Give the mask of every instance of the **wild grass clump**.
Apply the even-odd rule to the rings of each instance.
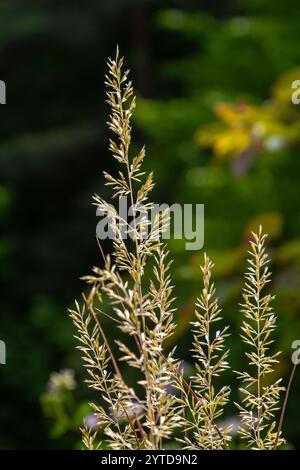
[[[88,385],[98,393],[99,400],[91,405],[98,422],[96,432],[82,426],[83,442],[87,449],[164,449],[172,439],[177,446],[186,449],[229,449],[231,440],[231,427],[223,425],[220,419],[229,400],[231,391],[228,385],[218,386],[223,371],[230,368],[228,350],[225,345],[230,329],[224,325],[212,277],[213,263],[205,253],[202,269],[202,283],[192,324],[193,340],[191,348],[196,370],[187,382],[180,361],[175,354],[175,349],[166,351],[165,344],[175,330],[173,301],[174,297],[170,271],[171,264],[166,247],[162,244],[162,235],[168,224],[168,213],[159,214],[150,226],[149,214],[152,204],[147,200],[153,186],[153,174],[145,175],[141,168],[146,153],[143,147],[137,155],[131,155],[131,120],[136,103],[132,85],[128,78],[128,71],[123,72],[123,60],[117,51],[116,58],[108,60],[107,101],[111,109],[108,125],[115,136],[108,146],[121,169],[115,177],[105,172],[106,184],[112,187],[114,197],[127,197],[133,208],[137,208],[142,217],[137,217],[135,210],[130,224],[107,202],[96,194],[94,202],[101,212],[109,217],[114,235],[112,255],[105,255],[99,242],[103,258],[103,267],[94,267],[93,273],[85,278],[89,288],[88,294],[84,294],[82,303],[76,303],[69,313],[77,330],[79,347],[88,376]],[[276,326],[276,319],[271,306],[273,298],[266,290],[270,277],[264,236],[261,227],[251,242],[241,313],[241,337],[245,344],[247,371],[237,372],[241,382],[241,401],[236,404],[241,418],[239,433],[251,449],[272,449],[283,443],[276,421],[282,389],[279,380],[272,384],[265,377],[273,371],[279,353],[270,353],[271,336]],[[122,372],[122,362],[136,370],[136,386],[128,385]],[[102,327],[102,316],[108,316],[115,325],[114,337],[108,339]]]

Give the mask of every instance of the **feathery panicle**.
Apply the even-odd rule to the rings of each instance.
[[[249,252],[248,269],[245,276],[246,281],[243,293],[244,302],[241,311],[244,316],[241,338],[249,347],[250,352],[245,352],[252,372],[239,372],[238,375],[244,385],[240,390],[243,396],[242,403],[237,405],[239,409],[242,422],[240,433],[250,447],[254,449],[272,449],[276,436],[276,426],[275,415],[278,410],[280,393],[283,389],[280,385],[281,379],[270,385],[264,378],[274,370],[274,365],[278,362],[277,358],[280,353],[270,354],[269,349],[273,342],[270,338],[276,326],[276,319],[270,302],[275,298],[264,291],[270,280],[271,274],[268,268],[269,258],[265,250],[265,237],[260,226],[258,234],[253,233],[253,239],[250,243],[252,248]],[[281,438],[279,444],[284,443]]]
[[[70,309],[70,316],[78,332],[77,338],[80,344],[78,347],[82,354],[82,359],[88,374],[87,382],[90,387],[101,393],[103,405],[99,406],[91,402],[91,406],[97,419],[98,427],[103,430],[107,437],[107,441],[112,449],[135,449],[136,439],[132,429],[128,422],[125,427],[121,421],[128,417],[126,410],[130,408],[136,399],[132,392],[125,384],[119,374],[112,374],[109,367],[110,359],[105,342],[101,342],[99,329],[97,324],[92,325],[92,316],[88,309],[87,301],[81,308],[76,301],[74,310]],[[93,443],[96,437],[96,433],[92,434],[84,427],[82,430],[84,444]]]
[[[230,389],[227,385],[216,391],[213,379],[228,367],[227,358],[229,353],[224,344],[228,334],[228,326],[220,329],[215,329],[215,323],[222,320],[221,313],[215,293],[215,288],[211,280],[213,264],[205,254],[202,270],[204,287],[196,304],[196,321],[192,322],[194,337],[192,352],[196,361],[196,375],[191,378],[191,386],[193,390],[192,403],[186,390],[183,395],[183,404],[189,408],[192,420],[186,418],[185,423],[186,432],[192,430],[195,442],[191,441],[190,437],[185,437],[186,449],[223,449],[227,447],[228,436],[230,428],[222,430],[217,426],[217,420],[222,414],[230,393]]]
[[[99,450],[101,446],[101,444],[96,442],[97,438],[97,432],[93,432],[87,427],[85,423],[84,423],[82,427],[80,429],[82,436],[82,442],[84,446],[84,449],[89,450]]]

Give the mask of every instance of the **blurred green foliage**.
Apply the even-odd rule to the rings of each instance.
[[[300,78],[299,20],[300,4],[295,0],[238,0],[234,1],[152,0],[91,0],[85,3],[78,0],[13,0],[2,0],[0,8],[0,34],[1,78],[7,83],[7,105],[1,108],[3,118],[0,130],[0,222],[5,233],[0,239],[1,312],[0,337],[7,343],[7,366],[1,367],[0,448],[64,448],[78,446],[77,424],[86,411],[86,389],[76,391],[76,402],[72,391],[55,393],[46,389],[50,373],[67,367],[75,370],[78,384],[82,378],[79,356],[74,349],[73,331],[65,309],[81,291],[79,276],[90,271],[92,265],[100,262],[94,237],[96,218],[90,203],[94,190],[106,197],[100,170],[111,170],[114,164],[107,151],[103,81],[106,56],[113,54],[117,42],[128,61],[139,97],[136,118],[136,143],[147,142],[146,168],[155,170],[156,202],[205,203],[205,249],[215,263],[215,273],[225,317],[232,325],[231,362],[234,369],[240,369],[242,350],[237,337],[240,321],[238,306],[246,245],[250,231],[262,223],[268,234],[274,274],[275,309],[279,316],[278,343],[284,352],[278,373],[287,377],[290,367],[291,342],[300,335],[300,261],[299,162],[300,122],[298,108],[290,103],[291,81]],[[179,305],[178,330],[173,340],[180,341],[180,354],[189,358],[190,337],[187,331],[199,285],[199,265],[204,253],[185,252],[183,242],[172,240],[170,245],[175,261],[173,273]],[[298,377],[293,388],[285,424],[285,434],[292,446],[296,446],[300,436],[297,422],[300,416],[297,400],[300,382]],[[231,382],[236,395],[238,382]]]

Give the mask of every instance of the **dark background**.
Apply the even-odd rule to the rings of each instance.
[[[299,162],[300,116],[297,107],[290,102],[291,82],[300,77],[300,2],[295,0],[178,1],[91,0],[84,2],[77,0],[0,0],[0,78],[7,84],[7,104],[1,107],[0,145],[0,222],[3,234],[0,239],[0,338],[7,343],[7,364],[0,367],[0,449],[77,447],[80,439],[77,429],[87,409],[88,392],[80,384],[82,375],[78,353],[74,350],[73,329],[67,315],[67,308],[83,289],[80,277],[100,261],[95,239],[96,216],[90,200],[94,191],[107,197],[107,188],[103,187],[102,170],[113,170],[114,164],[107,150],[108,133],[105,126],[108,111],[104,103],[104,76],[107,56],[114,54],[117,42],[130,70],[138,98],[134,138],[136,144],[147,143],[146,170],[154,169],[156,185],[153,198],[158,202],[205,203],[205,248],[214,260],[217,286],[225,317],[232,327],[230,360],[234,369],[243,368],[244,362],[238,337],[240,318],[238,307],[243,279],[241,275],[250,231],[261,222],[268,233],[274,274],[273,290],[276,294],[274,305],[278,318],[277,343],[283,354],[275,375],[283,375],[285,384],[291,367],[291,342],[300,337],[300,298],[299,289],[300,259]],[[204,253],[185,252],[183,243],[172,241],[170,245],[175,262],[173,273],[179,305],[178,328],[174,341],[179,341],[181,354],[189,358],[190,337],[188,331],[195,297],[201,285],[199,265]],[[295,379],[283,431],[291,448],[299,446],[299,378]],[[47,387],[50,372],[73,368],[78,385],[76,389],[53,396]],[[233,392],[236,396],[238,384],[230,374]],[[231,419],[236,410],[229,409],[227,418]]]

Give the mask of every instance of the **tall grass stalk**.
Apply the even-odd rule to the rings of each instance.
[[[104,266],[93,268],[92,274],[84,277],[90,289],[69,313],[76,329],[88,385],[96,391],[99,399],[90,404],[98,422],[96,432],[82,425],[83,444],[88,449],[164,449],[171,440],[178,446],[187,449],[228,449],[231,441],[231,427],[223,425],[220,419],[230,398],[229,385],[218,386],[220,374],[229,367],[226,340],[229,334],[228,327],[224,325],[212,277],[213,264],[205,253],[202,269],[202,284],[192,324],[193,340],[191,349],[195,362],[195,371],[190,379],[186,379],[181,361],[175,355],[175,350],[167,350],[165,345],[175,331],[173,300],[174,296],[170,273],[171,263],[166,246],[162,244],[162,235],[169,225],[169,213],[159,214],[151,226],[149,214],[152,206],[148,199],[153,187],[153,174],[145,175],[142,166],[145,155],[145,147],[134,155],[131,145],[131,120],[137,103],[127,71],[123,71],[123,61],[117,49],[116,58],[108,60],[108,73],[106,77],[107,101],[111,110],[108,125],[114,135],[109,144],[110,151],[120,168],[116,176],[104,172],[106,184],[112,188],[114,198],[125,197],[144,217],[138,218],[134,209],[132,223],[128,224],[112,206],[100,196],[94,195],[94,204],[111,219],[111,228],[114,234],[112,255],[105,255],[98,239]],[[270,385],[264,382],[266,375],[272,372],[278,355],[268,353],[276,320],[271,307],[272,295],[262,293],[270,280],[267,256],[265,252],[265,236],[260,228],[258,234],[253,234],[242,309],[242,339],[249,348],[246,355],[251,371],[240,372],[242,401],[237,404],[241,417],[240,434],[251,448],[270,449],[283,443],[281,436],[276,434],[276,414],[281,390],[280,380]],[[136,379],[133,386],[127,383],[122,364],[135,370]],[[102,320],[108,316],[114,326],[112,339],[105,333]],[[145,238],[145,227],[151,228]]]

